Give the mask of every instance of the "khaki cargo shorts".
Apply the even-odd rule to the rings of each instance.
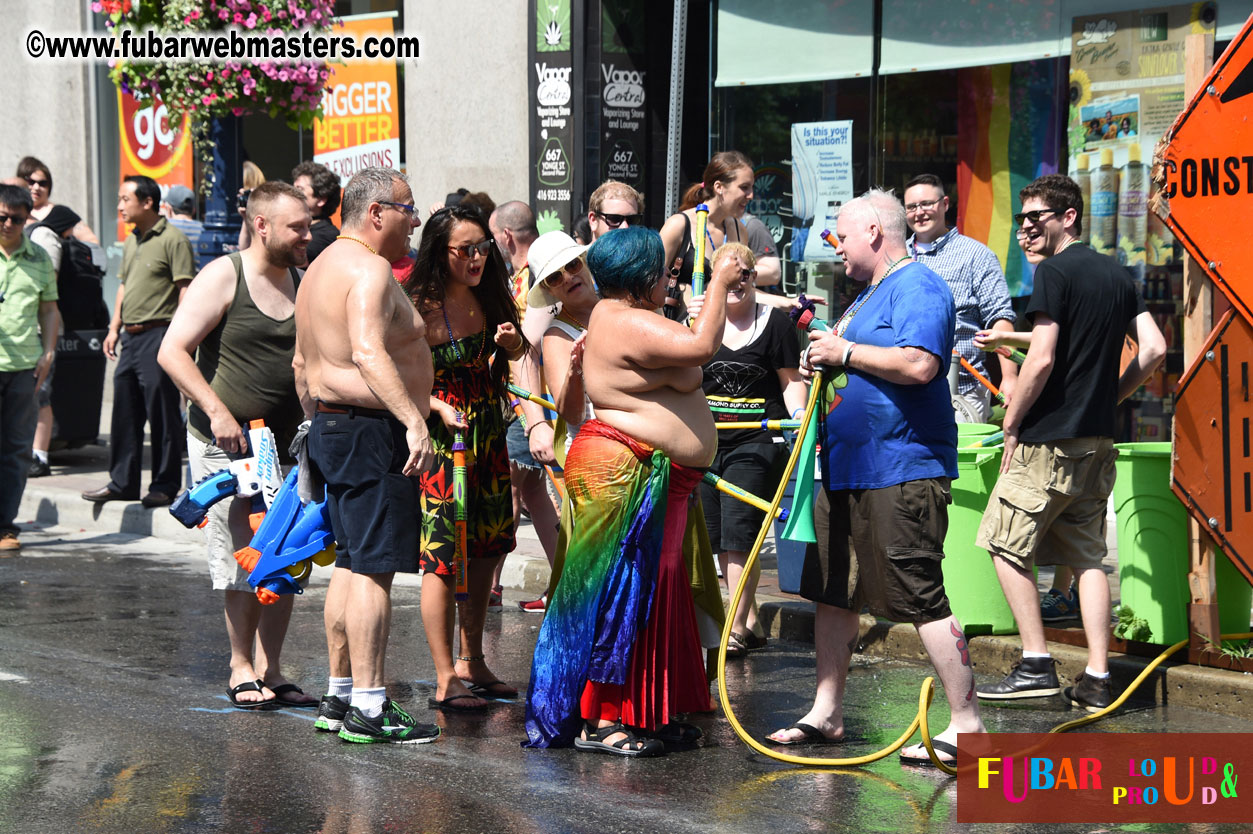
[[[1035,565],[1066,565],[1076,569],[1099,567],[1106,554],[1106,507],[1115,478],[1116,454],[1111,437],[1085,437],[1047,443],[1021,444],[1015,448],[1009,470],[1000,476],[981,521],[975,544],[1029,571]]]

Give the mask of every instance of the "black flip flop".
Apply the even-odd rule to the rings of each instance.
[[[493,690],[489,687],[498,686],[507,686],[503,681],[495,680],[485,683],[477,683],[463,679],[463,682],[474,696],[484,699],[496,701],[516,701],[519,694],[516,690],[511,694]]]
[[[950,743],[937,739],[932,739],[932,746],[937,753],[945,753],[953,758],[944,762],[950,766],[956,766],[957,748]],[[921,757],[907,757],[903,753],[900,757],[900,764],[919,767],[937,767],[928,754]]]
[[[234,708],[247,711],[266,711],[278,709],[280,705],[276,698],[250,702],[238,700],[237,696],[241,693],[250,691],[263,692],[264,683],[259,679],[254,681],[248,681],[227,690],[228,698]]]
[[[834,739],[828,737],[815,727],[802,722],[797,722],[784,729],[788,730],[800,730],[803,734],[802,738],[786,741],[778,740],[767,737],[766,741],[771,744],[786,746],[809,744],[843,744],[846,738]]]
[[[463,706],[453,703],[459,700],[470,699],[479,699],[479,696],[470,694],[464,694],[447,697],[441,700],[433,697],[428,699],[428,706],[433,709],[436,709],[455,712],[481,712],[486,710],[488,706],[486,703],[480,706]]]
[[[286,697],[289,693],[304,694],[303,690],[295,684],[290,683],[286,683],[271,688],[275,695],[274,702],[280,706],[291,708],[316,708],[319,703],[317,700],[307,701],[294,701]]]

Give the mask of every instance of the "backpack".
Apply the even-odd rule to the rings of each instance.
[[[62,250],[61,263],[57,278],[58,292],[58,306],[66,331],[108,328],[110,317],[103,295],[103,280],[106,273],[96,265],[89,245],[71,236],[61,239]]]

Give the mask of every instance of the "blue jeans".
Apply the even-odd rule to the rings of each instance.
[[[18,532],[14,522],[18,511],[26,483],[38,413],[35,395],[35,377],[33,369],[0,373],[0,532]]]

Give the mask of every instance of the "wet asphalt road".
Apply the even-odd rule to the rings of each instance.
[[[938,773],[900,767],[894,756],[855,771],[802,770],[751,752],[718,714],[694,718],[707,734],[701,745],[660,759],[631,761],[567,750],[523,751],[523,704],[499,704],[484,715],[439,715],[424,707],[433,688],[433,669],[421,629],[417,587],[411,582],[395,588],[388,693],[421,720],[438,722],[446,733],[438,743],[418,746],[351,745],[312,730],[312,710],[246,713],[232,709],[224,696],[227,654],[220,595],[209,590],[200,552],[175,552],[159,539],[51,530],[23,533],[24,555],[0,564],[0,832],[470,832],[837,831],[864,832],[994,831],[998,827],[957,824],[955,783]],[[728,672],[733,707],[744,726],[760,735],[803,715],[813,692],[812,646],[778,641]],[[894,740],[911,720],[925,667],[857,656],[847,695],[853,746],[805,748],[807,755],[855,755],[879,749]],[[320,568],[309,591],[298,601],[284,655],[286,674],[312,694],[324,692],[326,673],[321,611],[326,571]],[[508,599],[505,612],[489,616],[486,651],[501,679],[524,688],[540,618],[520,612]],[[1102,732],[1246,732],[1247,722],[1175,708],[1142,708],[1097,725]],[[1040,731],[1075,716],[1059,707],[984,711],[992,731]],[[1014,831],[1170,830],[1140,826],[1031,826]],[[931,720],[943,727],[942,693]],[[1172,830],[1223,831],[1237,828],[1190,826]]]

